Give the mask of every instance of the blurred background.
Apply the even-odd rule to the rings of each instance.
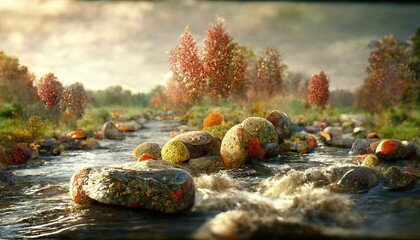
[[[81,81],[87,89],[104,89],[110,86],[119,85],[135,93],[148,91],[160,84],[164,84],[168,71],[168,51],[176,45],[187,24],[201,49],[206,28],[219,16],[224,17],[227,30],[238,43],[256,51],[269,47],[279,48],[284,63],[292,73],[301,73],[304,77],[323,70],[330,76],[330,89],[343,88],[354,88],[361,85],[366,75],[367,58],[370,51],[367,44],[387,34],[393,34],[399,41],[404,41],[410,37],[420,25],[420,5],[376,2],[366,3],[352,2],[260,1],[100,1],[43,0],[1,0],[0,5],[0,49],[7,54],[18,57],[22,65],[27,65],[38,79],[47,72],[53,72],[65,85]]]

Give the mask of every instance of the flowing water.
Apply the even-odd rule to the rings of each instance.
[[[334,169],[342,169],[355,163],[353,158],[348,156],[348,149],[320,147],[313,154],[282,156],[262,162],[248,164],[243,169],[215,172],[194,177],[196,186],[196,201],[192,210],[177,214],[163,214],[144,210],[94,204],[89,206],[83,206],[73,203],[70,198],[68,185],[71,175],[78,169],[91,165],[103,167],[136,160],[131,154],[134,147],[145,141],[156,141],[162,146],[169,138],[169,131],[177,130],[180,123],[176,121],[150,121],[139,131],[127,134],[126,139],[121,141],[101,140],[101,149],[89,151],[68,151],[59,156],[42,158],[23,165],[13,166],[0,170],[0,238],[86,238],[151,239],[197,238],[204,239],[267,237],[303,237],[380,238],[419,239],[420,189],[418,181],[414,189],[403,192],[391,192],[383,189],[379,186],[372,189],[367,193],[354,195],[332,193],[328,191],[325,183],[334,179]]]

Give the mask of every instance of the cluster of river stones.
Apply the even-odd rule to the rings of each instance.
[[[286,113],[278,111],[273,111],[264,118],[258,117],[248,117],[241,123],[231,127],[223,123],[223,117],[217,112],[210,113],[204,121],[203,131],[190,131],[177,134],[172,138],[161,148],[158,143],[150,142],[145,142],[136,147],[132,153],[139,161],[118,166],[103,168],[85,168],[78,171],[72,176],[70,184],[70,191],[72,198],[76,203],[85,204],[95,202],[130,207],[138,207],[150,210],[168,213],[180,212],[190,208],[194,205],[195,195],[194,175],[228,169],[237,169],[252,161],[261,161],[293,152],[300,154],[312,152],[318,146],[317,139],[328,145],[351,147],[351,154],[363,159],[363,165],[350,168],[343,168],[339,181],[331,182],[329,186],[330,191],[345,193],[362,193],[380,184],[385,188],[392,190],[403,190],[412,188],[418,176],[412,173],[402,171],[399,167],[392,166],[381,172],[377,167],[381,161],[391,161],[419,156],[419,147],[413,143],[390,139],[381,139],[375,134],[370,134],[358,140],[344,137],[339,128],[321,128],[317,136],[306,131],[302,131],[292,134],[293,126]],[[119,133],[111,123],[106,123],[103,128],[103,136],[109,138],[120,139]],[[360,133],[356,130],[353,136]]]

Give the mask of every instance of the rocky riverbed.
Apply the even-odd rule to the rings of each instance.
[[[170,132],[179,132],[180,121],[156,121],[148,121],[139,131],[126,133],[124,140],[99,140],[101,148],[93,150],[64,151],[60,156],[39,157],[25,164],[3,167],[0,171],[0,238],[104,238],[147,239],[154,238],[245,239],[255,237],[301,237],[378,238],[419,239],[420,191],[418,180],[419,172],[416,159],[380,162],[378,167],[363,166],[356,156],[349,155],[351,148],[339,148],[319,143],[313,152],[280,155],[266,159],[248,162],[239,168],[224,170],[216,167],[210,171],[190,171],[195,186],[194,203],[191,209],[171,214],[137,208],[103,204],[95,202],[89,205],[75,203],[69,191],[69,182],[73,174],[83,168],[110,169],[116,165],[121,166],[137,162],[132,152],[140,143],[155,142],[162,147],[169,141]],[[187,171],[198,160],[190,160],[183,168]],[[179,196],[168,193],[169,198],[177,200]],[[392,181],[396,177],[407,180],[400,182]]]

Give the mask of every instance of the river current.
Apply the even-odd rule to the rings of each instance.
[[[169,139],[169,131],[176,131],[180,123],[176,121],[148,121],[140,131],[127,134],[123,141],[100,140],[101,149],[86,151],[65,151],[61,156],[43,157],[22,165],[10,166],[0,170],[0,238],[33,238],[64,239],[69,238],[92,239],[187,239],[191,238],[204,239],[244,239],[261,237],[278,238],[316,237],[320,238],[420,239],[420,189],[418,179],[413,190],[399,192],[392,192],[378,186],[363,194],[340,194],[330,192],[323,182],[332,176],[333,169],[338,167],[353,166],[358,163],[354,158],[348,155],[349,149],[320,146],[311,154],[281,156],[261,162],[248,164],[239,170],[223,170],[219,172],[199,175],[194,177],[196,188],[196,199],[194,207],[189,211],[177,214],[163,214],[144,210],[94,204],[89,206],[76,205],[69,197],[69,181],[74,171],[87,166],[103,167],[137,160],[132,155],[133,149],[142,142],[153,141],[163,146]],[[317,181],[307,181],[308,176],[312,176]],[[403,164],[415,164],[411,162]]]

